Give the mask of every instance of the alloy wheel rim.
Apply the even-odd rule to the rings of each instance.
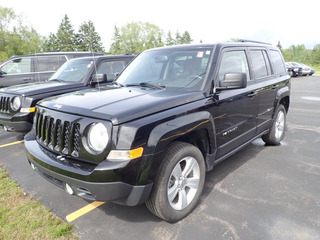
[[[174,168],[171,173],[168,184],[167,191],[167,196],[171,207],[176,210],[182,210],[186,208],[192,201],[197,193],[200,181],[200,168],[198,163],[195,158],[188,156],[179,161]]]
[[[284,117],[285,119],[284,113],[283,111],[279,111],[279,112],[276,119],[275,126],[275,136],[278,140],[279,139],[281,138],[284,131],[284,124],[285,126]]]

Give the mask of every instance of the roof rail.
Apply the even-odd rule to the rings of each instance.
[[[238,39],[238,42],[246,42],[257,43],[271,45],[273,44],[258,41],[243,39]]]

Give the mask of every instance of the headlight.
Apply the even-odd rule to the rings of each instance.
[[[11,102],[11,109],[14,111],[20,110],[19,109],[21,106],[21,101],[20,97],[14,97]]]
[[[99,152],[103,151],[106,147],[108,143],[109,139],[108,131],[106,127],[101,123],[96,123],[92,124],[88,132],[88,144],[91,149],[95,151]]]

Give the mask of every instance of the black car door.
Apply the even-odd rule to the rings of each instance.
[[[218,150],[217,154],[217,158],[223,157],[230,152],[248,141],[254,136],[256,129],[256,118],[258,110],[258,99],[255,85],[250,70],[247,56],[248,54],[245,48],[228,48],[222,52],[216,76],[216,81],[222,81],[226,73],[245,73],[247,77],[247,88],[228,90],[222,90],[217,92],[216,95],[217,101],[215,106],[210,109],[213,117],[216,129],[216,137]]]

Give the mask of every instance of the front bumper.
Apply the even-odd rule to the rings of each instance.
[[[33,119],[33,114],[29,113],[18,113],[14,115],[9,115],[4,113],[0,113],[0,125],[4,126],[7,130],[21,132],[27,132],[31,130],[33,124],[31,120],[29,119]]]
[[[25,146],[28,160],[39,174],[49,181],[62,188],[66,188],[66,183],[70,186],[75,194],[85,199],[101,201],[110,201],[129,206],[134,206],[144,202],[148,197],[151,191],[153,184],[143,185],[132,185],[122,182],[117,172],[121,170],[123,163],[114,163],[106,164],[106,161],[96,165],[81,162],[81,164],[77,161],[60,156],[48,151],[40,146],[34,138],[28,133],[25,138]]]

